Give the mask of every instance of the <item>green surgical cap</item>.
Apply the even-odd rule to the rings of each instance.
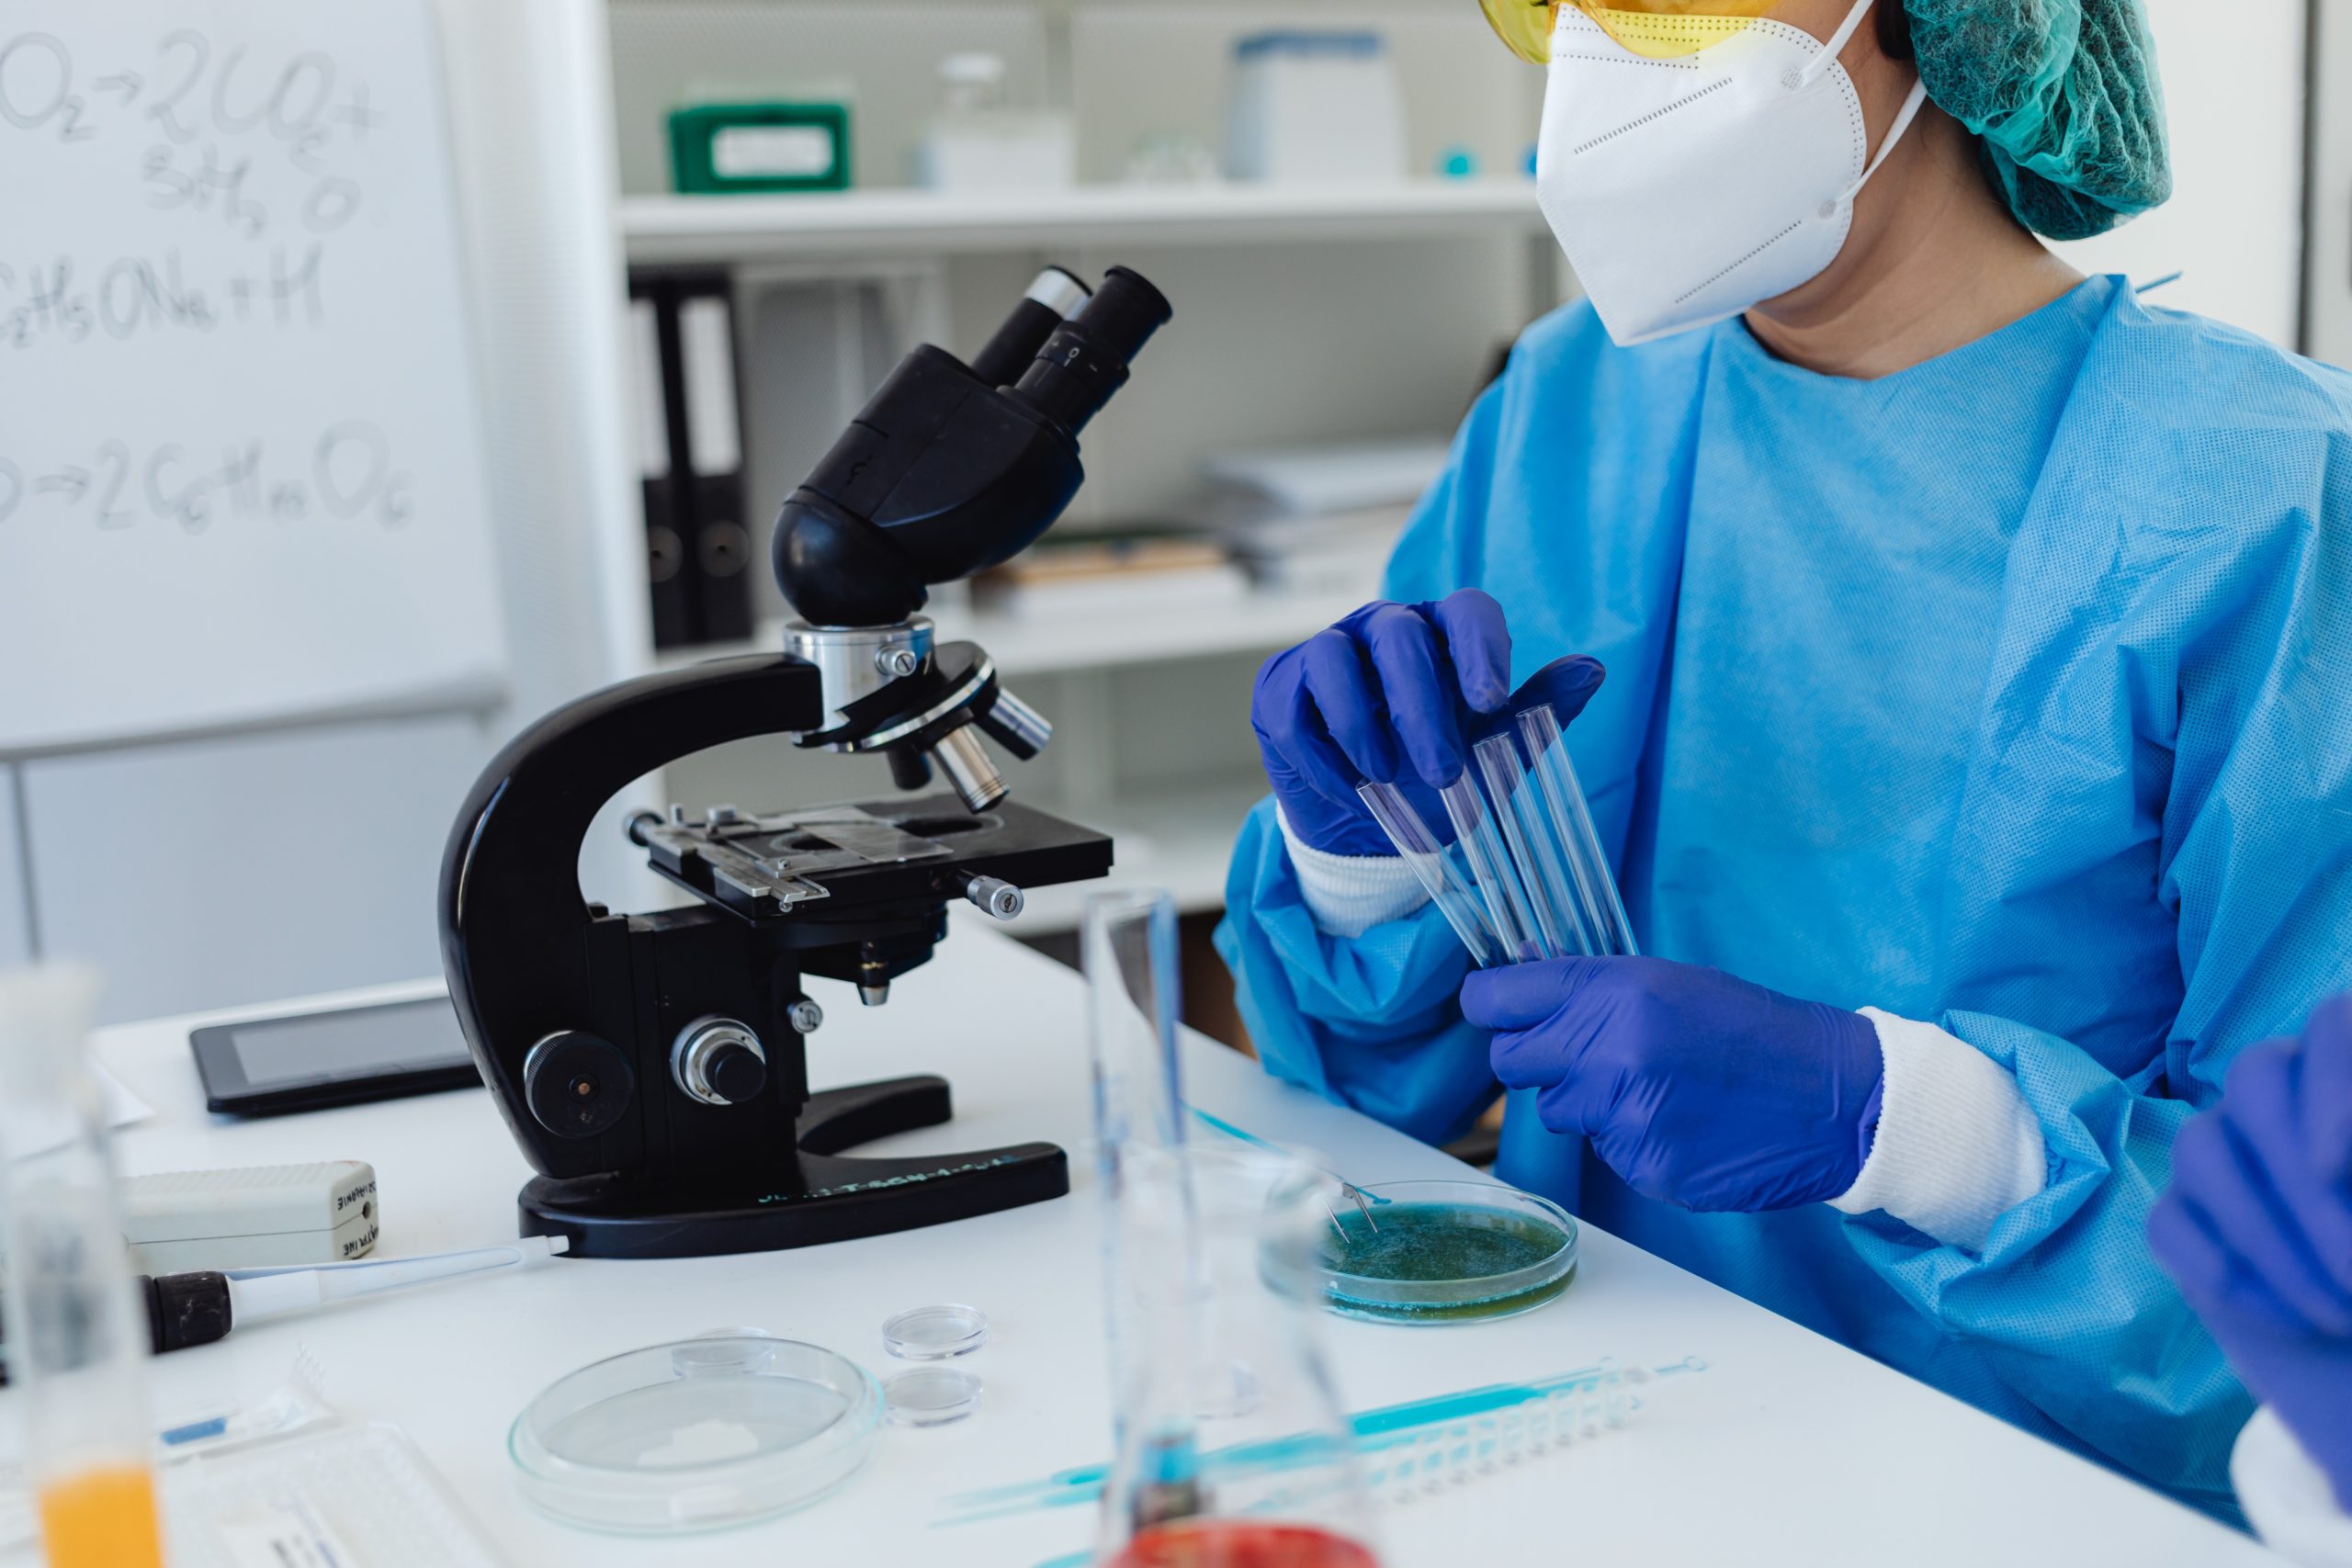
[[[2089,238],[2165,201],[2173,191],[2164,105],[2153,41],[2140,0],[1905,0],[1919,71],[1932,101],[1978,136],[1988,175],[2019,220],[2038,233],[2060,241]]]

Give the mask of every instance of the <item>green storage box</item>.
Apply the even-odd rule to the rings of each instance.
[[[846,104],[823,102],[751,102],[694,105],[673,111],[668,119],[674,189],[682,195],[845,190],[851,186],[851,114]]]

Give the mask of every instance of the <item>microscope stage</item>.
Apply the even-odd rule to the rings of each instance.
[[[717,907],[755,921],[786,917],[803,906],[838,898],[863,906],[958,898],[974,877],[992,877],[1022,888],[1080,881],[1106,874],[1113,862],[1111,839],[1010,800],[984,814],[970,814],[952,794],[749,816],[718,807],[699,823],[644,821],[638,833],[654,869]]]

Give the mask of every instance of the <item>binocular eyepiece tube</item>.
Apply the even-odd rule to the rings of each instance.
[[[1075,276],[1061,268],[1047,267],[971,367],[976,376],[989,386],[1012,387],[1014,394],[1075,436],[1127,381],[1129,363],[1172,314],[1172,307],[1157,288],[1125,267],[1113,267],[1091,294]]]
[[[778,585],[805,622],[820,627],[886,628],[900,625],[923,606],[929,586],[960,580],[1007,559],[1035,541],[1065,512],[1084,479],[1079,434],[1128,379],[1130,360],[1173,314],[1170,303],[1149,281],[1114,266],[1093,291],[1059,267],[1043,271],[982,351],[967,362],[933,345],[918,345],[888,378],[837,442],[782,506],[771,549]]]
[[[1091,299],[1094,292],[1070,272],[1055,265],[1043,270],[987,345],[970,363],[976,378],[990,388],[1007,388],[1018,383],[1050,336],[1067,321],[1077,316]]]

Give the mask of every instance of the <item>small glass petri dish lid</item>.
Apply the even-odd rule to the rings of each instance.
[[[658,1535],[720,1529],[779,1514],[812,1502],[845,1482],[870,1456],[882,1417],[882,1392],[870,1372],[823,1347],[738,1329],[626,1353],[591,1364],[555,1382],[530,1403],[513,1425],[509,1445],[526,1497],[564,1522],[628,1534]]]
[[[910,1309],[885,1320],[881,1330],[886,1349],[893,1357],[916,1361],[944,1359],[968,1354],[985,1346],[989,1333],[987,1315],[976,1307],[956,1303],[942,1303]]]
[[[982,1391],[981,1379],[967,1371],[941,1366],[916,1368],[892,1375],[882,1383],[888,1418],[893,1425],[920,1427],[944,1425],[966,1418],[978,1409]]]
[[[1573,1277],[1577,1257],[1577,1226],[1566,1212],[1544,1199],[1491,1182],[1421,1179],[1360,1188],[1364,1204],[1336,1204],[1331,1227],[1320,1235],[1320,1292],[1329,1310],[1342,1316],[1386,1323],[1437,1324],[1490,1320],[1534,1310],[1563,1295]]]

